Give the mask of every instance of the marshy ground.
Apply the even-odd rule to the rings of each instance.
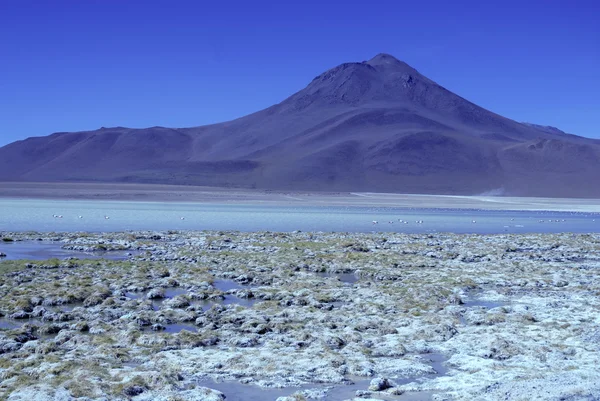
[[[20,244],[53,244],[72,254],[68,259],[0,260],[0,398],[12,400],[94,400],[117,399],[152,400],[256,400],[348,399],[437,400],[592,400],[600,394],[600,234],[529,234],[509,235],[294,233],[182,232],[70,233],[0,233],[0,238]],[[110,254],[130,253],[125,260],[110,260]],[[101,260],[86,258],[103,251]]]

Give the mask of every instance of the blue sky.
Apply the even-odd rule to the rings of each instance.
[[[488,109],[515,120],[555,126],[578,135],[600,138],[600,1],[378,1],[358,2],[214,1],[58,0],[50,1],[0,0],[0,145],[31,136],[45,135],[58,131],[90,130],[105,126],[144,127],[158,125],[173,127],[197,126],[232,119],[277,103],[307,85],[316,75],[343,62],[366,60],[381,52],[390,53],[448,89]]]

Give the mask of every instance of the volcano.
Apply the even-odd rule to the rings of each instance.
[[[517,122],[488,111],[447,90],[405,63],[387,54],[380,54],[368,61],[342,64],[319,75],[303,89],[280,103],[250,115],[225,123],[189,128],[154,127],[143,129],[118,127],[80,132],[62,132],[15,142],[0,148],[0,181],[31,181],[130,182],[317,191],[359,191],[474,195],[485,194],[520,196],[577,197],[600,197],[600,141],[568,134],[555,128]]]

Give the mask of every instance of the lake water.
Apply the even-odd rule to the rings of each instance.
[[[351,207],[246,205],[234,204],[181,203],[55,200],[0,199],[0,231],[80,231],[101,232],[135,230],[190,230],[289,231],[384,232],[429,233],[434,232],[473,233],[582,232],[600,232],[600,214],[585,213],[521,211],[493,211],[479,210]]]

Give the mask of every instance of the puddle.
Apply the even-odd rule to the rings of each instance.
[[[55,258],[62,259],[70,258],[93,259],[126,260],[131,257],[143,253],[140,251],[132,251],[128,250],[120,251],[110,251],[86,252],[61,249],[63,243],[59,242],[37,241],[15,241],[13,242],[0,242],[0,251],[8,255],[0,260],[46,260]]]
[[[430,401],[433,399],[433,395],[437,393],[433,391],[422,391],[420,392],[406,392],[397,398],[398,400],[407,401]]]
[[[198,331],[198,327],[190,325],[182,324],[168,324],[164,326],[166,327],[165,328],[164,332],[169,333],[178,333],[183,330],[186,330],[192,332],[196,332]]]
[[[275,400],[279,397],[291,396],[292,394],[306,390],[322,390],[329,389],[324,397],[318,397],[319,400],[334,401],[341,401],[355,398],[357,390],[367,390],[371,379],[370,378],[346,385],[341,384],[310,384],[297,387],[275,388],[265,388],[250,384],[244,384],[237,382],[230,381],[222,382],[216,382],[209,379],[201,380],[196,382],[198,385],[220,391],[225,395],[227,401],[256,401]],[[373,398],[384,400],[400,400],[399,396],[378,396]]]
[[[184,295],[188,293],[186,289],[179,287],[168,287],[164,289],[165,291],[165,298],[172,298],[178,295]]]
[[[5,330],[10,330],[15,329],[20,327],[25,323],[27,322],[27,319],[23,319],[23,321],[19,322],[15,320],[3,318],[0,318],[0,329]]]
[[[241,298],[234,295],[231,295],[227,294],[224,299],[221,303],[225,305],[232,304],[238,305],[246,307],[252,307],[257,301],[257,299],[251,298]]]
[[[138,367],[142,364],[142,362],[136,361],[128,361],[126,362],[122,362],[122,366],[127,368],[134,369]]]
[[[464,307],[468,307],[466,308],[475,307],[484,307],[488,309],[492,309],[498,307],[500,307],[506,305],[505,303],[496,301],[487,301],[479,299],[473,299],[465,302],[460,306]]]
[[[231,290],[235,290],[242,289],[245,287],[244,286],[232,280],[226,280],[220,279],[222,280],[216,280],[213,282],[213,286],[219,290],[225,292]]]
[[[358,391],[367,391],[372,378],[361,378],[350,384],[309,384],[297,387],[275,388],[265,388],[250,384],[244,384],[232,381],[216,382],[209,379],[200,380],[194,383],[200,386],[206,387],[220,391],[226,396],[226,400],[231,401],[255,401],[274,400],[280,397],[290,396],[295,393],[307,390],[311,390],[322,391],[323,397],[317,397],[318,400],[331,401],[340,401],[358,398],[355,393]],[[412,401],[431,401],[434,392],[406,392],[401,395],[390,395],[382,393],[373,393],[370,399],[385,400]]]
[[[152,330],[151,326],[145,326],[142,330],[146,332],[165,333],[175,334],[181,332],[182,330],[186,330],[192,332],[198,332],[198,327],[192,325],[186,324],[174,323],[172,324],[167,324],[161,325],[165,328],[162,330],[158,330],[156,331]]]
[[[245,298],[240,298],[236,296],[227,294],[224,300],[205,300],[195,301],[191,302],[191,305],[201,305],[203,310],[203,311],[207,311],[214,305],[239,305],[245,307],[250,308],[260,300],[252,298],[247,299]]]
[[[469,308],[482,307],[488,310],[493,309],[499,307],[505,306],[507,304],[505,302],[493,301],[487,301],[475,298],[462,303],[461,307],[465,308]],[[462,312],[458,318],[460,325],[464,325],[468,324]]]
[[[163,288],[164,292],[164,298],[158,298],[153,301],[163,301],[166,299],[172,298],[178,295],[182,295],[187,294],[187,290],[181,287],[167,287]],[[130,299],[146,299],[148,291],[144,292],[125,292],[125,296]]]
[[[429,380],[446,375],[449,369],[446,367],[445,363],[449,358],[440,353],[425,353],[423,354],[415,354],[417,360],[422,363],[430,366],[434,369],[436,373],[429,373],[410,377],[390,379],[399,386],[416,382],[422,382],[426,380]]]
[[[373,377],[351,377],[352,384],[309,384],[298,387],[274,388],[264,388],[251,384],[244,384],[232,381],[218,382],[208,379],[198,380],[196,384],[220,391],[225,394],[227,401],[251,401],[274,400],[280,397],[285,397],[304,390],[327,390],[324,397],[318,397],[319,400],[339,401],[357,398],[356,391],[367,391]],[[438,373],[407,378],[391,379],[395,384],[400,385],[422,381],[445,375],[448,370],[443,363],[449,359],[445,355],[438,353],[418,354],[423,358],[423,362],[432,366]],[[421,401],[430,401],[435,392],[424,391],[422,392],[406,392],[401,395],[390,395],[383,393],[373,393],[372,398],[380,400]]]
[[[47,324],[50,322],[42,322],[39,318],[17,319],[13,319],[2,317],[0,320],[0,329],[7,330],[18,329],[27,324],[38,326],[42,326],[46,323]]]
[[[11,330],[20,328],[26,324],[30,324],[41,327],[45,324],[52,324],[52,322],[41,322],[38,318],[24,319],[18,319],[0,318],[0,330]],[[165,329],[156,332],[174,333],[178,333],[183,330],[194,332],[198,332],[198,327],[188,324],[172,323],[174,324],[164,324]],[[56,333],[39,335],[40,338],[51,338],[56,336]],[[152,331],[151,326],[147,326],[142,329],[145,331]],[[79,334],[87,334],[85,331]]]
[[[165,298],[151,299],[152,306],[155,311],[161,309],[163,304],[166,300],[170,299],[178,295],[183,295],[187,294],[187,290],[183,288],[179,287],[168,287],[164,289]],[[143,294],[143,298],[146,298],[146,294]]]
[[[61,312],[70,312],[74,310],[75,308],[79,307],[83,307],[83,303],[81,302],[82,303],[65,304],[61,306]]]
[[[225,294],[223,300],[194,300],[190,301],[190,305],[201,305],[203,310],[206,311],[216,304],[227,305],[232,304],[250,308],[259,300],[252,298],[241,298],[231,294]],[[151,300],[153,309],[156,311],[160,310],[165,301],[178,295],[183,295],[188,294],[187,290],[181,287],[169,287],[164,289],[165,291],[165,298],[155,299]],[[222,291],[227,291],[233,289],[241,289],[245,287],[233,281],[225,280],[218,280],[213,284],[216,288]],[[124,295],[128,298],[134,300],[145,300],[148,292],[126,292]]]
[[[433,376],[437,377],[447,375],[448,369],[445,364],[445,363],[449,358],[444,355],[440,353],[429,353],[420,355],[426,360],[430,362],[427,363],[434,368],[437,373],[433,375],[427,375],[429,376]]]
[[[356,283],[359,279],[354,273],[342,273],[322,272],[318,272],[314,274],[318,275],[316,276],[327,278],[331,277],[336,278],[342,282],[352,284]]]
[[[57,313],[64,313],[73,311],[76,308],[80,307],[84,307],[82,302],[72,302],[74,303],[63,304],[57,305],[45,306],[43,307],[50,311]]]
[[[233,304],[243,306],[248,308],[253,306],[258,300],[253,298],[241,298],[235,295],[231,294],[224,294],[224,300],[201,301],[204,310],[209,309],[212,305],[217,304],[221,304],[226,305]],[[230,290],[248,289],[252,287],[240,284],[232,280],[219,279],[213,282],[213,286],[217,289],[221,291],[226,292]]]
[[[199,380],[194,383],[200,386],[205,387],[220,391],[224,394],[227,401],[257,401],[274,400],[280,397],[288,396],[297,391],[299,391],[303,388],[284,388],[280,389],[264,388],[248,384],[244,384],[232,381],[218,382],[209,379],[207,380]]]

